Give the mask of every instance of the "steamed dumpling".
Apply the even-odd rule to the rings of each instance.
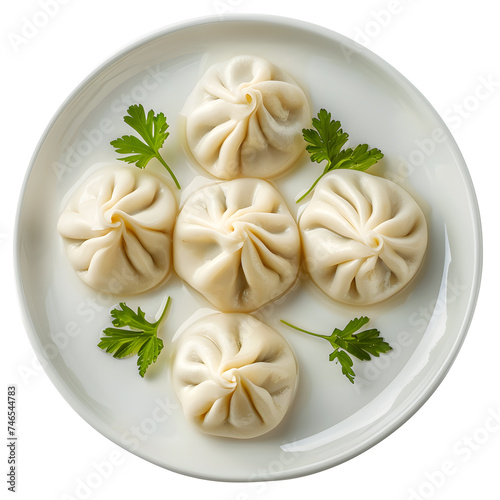
[[[232,179],[246,176],[250,177],[269,178],[282,173],[294,163],[306,147],[302,137],[302,129],[309,126],[311,118],[308,101],[303,91],[291,77],[267,60],[251,56],[238,56],[210,67],[194,89],[185,106],[187,144],[197,162],[211,174],[221,179]]]
[[[372,304],[386,299],[405,287],[412,279],[421,265],[427,244],[427,227],[424,215],[415,200],[406,191],[391,181],[355,170],[338,170],[326,175],[317,185],[311,201],[304,211],[299,222],[307,268],[314,282],[331,298],[344,303],[359,305]]]
[[[251,438],[264,434],[277,426],[282,420],[293,399],[297,378],[297,364],[291,348],[280,334],[250,315],[238,313],[219,313],[204,318],[189,327],[180,338],[173,365],[173,385],[188,420],[193,423],[203,432],[214,435],[237,438]]]
[[[300,257],[300,237],[296,223],[278,192],[267,181],[247,178],[213,184],[200,189],[189,197],[181,210],[176,223],[173,241],[175,270],[179,276],[219,309],[226,312],[249,312],[282,295],[294,282],[298,273]]]
[[[104,292],[115,294],[135,294],[151,289],[166,278],[171,268],[171,237],[176,214],[176,203],[173,195],[166,185],[156,176],[133,167],[123,166],[112,166],[96,171],[71,197],[58,222],[57,228],[65,243],[67,255],[72,266],[82,280],[91,287]]]

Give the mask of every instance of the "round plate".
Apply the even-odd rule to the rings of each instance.
[[[479,288],[481,265],[481,237],[478,210],[468,171],[452,137],[437,113],[409,82],[385,62],[361,46],[326,29],[290,19],[246,16],[223,19],[205,19],[169,28],[138,43],[108,61],[83,82],[58,111],[38,145],[27,174],[18,212],[16,244],[18,282],[28,333],[33,346],[53,383],[77,412],[98,431],[126,449],[165,468],[198,477],[231,481],[281,479],[304,475],[336,465],[368,449],[396,429],[422,405],[445,376],[459,350],[471,320]],[[233,440],[204,435],[188,425],[171,386],[171,340],[183,324],[210,307],[175,276],[155,291],[132,297],[113,297],[87,288],[76,276],[67,261],[55,226],[68,193],[103,162],[117,162],[110,141],[131,131],[122,121],[129,104],[138,103],[166,114],[170,133],[162,152],[185,188],[209,176],[193,165],[183,146],[180,110],[195,84],[210,65],[241,53],[266,57],[291,74],[308,94],[314,114],[326,107],[350,135],[352,145],[367,143],[382,150],[386,157],[369,172],[392,179],[410,192],[422,206],[429,225],[429,244],[425,261],[417,277],[403,293],[378,306],[356,308],[337,304],[324,297],[303,272],[295,287],[281,299],[254,314],[283,334],[294,350],[300,367],[298,393],[284,421],[273,431],[255,440]],[[96,347],[103,329],[110,324],[109,310],[120,301],[155,316],[169,294],[173,306],[160,332],[166,347],[143,380],[138,375],[135,358],[117,360]],[[394,350],[369,362],[355,362],[356,381],[353,386],[328,359],[331,348],[326,342],[287,328],[279,322],[280,318],[310,330],[327,333],[360,315],[368,316]],[[322,168],[304,156],[290,173],[273,181],[296,217],[301,211],[294,198],[318,176]],[[164,175],[162,167],[152,162],[146,167]]]

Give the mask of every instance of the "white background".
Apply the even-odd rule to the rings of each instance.
[[[3,341],[0,428],[6,437],[7,417],[7,385],[17,384],[18,473],[17,499],[89,499],[170,497],[180,493],[185,498],[231,500],[283,498],[297,499],[311,496],[312,488],[326,497],[382,500],[484,498],[497,494],[500,457],[500,399],[498,361],[500,350],[498,310],[499,257],[493,241],[498,228],[500,78],[498,13],[491,0],[458,3],[452,0],[380,0],[336,1],[202,0],[190,1],[142,0],[133,3],[120,0],[12,0],[3,4],[0,51],[2,56],[0,139],[2,153],[0,207],[1,318]],[[36,361],[23,326],[16,296],[12,254],[16,204],[32,152],[50,119],[67,96],[95,68],[118,51],[155,30],[190,18],[227,13],[253,13],[282,15],[316,23],[354,39],[385,59],[416,85],[446,121],[465,158],[475,186],[481,211],[484,237],[484,272],[476,313],[464,345],[448,375],[429,401],[403,426],[374,448],[338,467],[303,478],[270,483],[220,483],[189,478],[164,470],[122,450],[92,429],[60,396]],[[3,444],[0,490],[6,491],[7,449]],[[26,24],[36,22],[39,26],[29,30]]]

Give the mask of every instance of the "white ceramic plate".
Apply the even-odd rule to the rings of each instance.
[[[471,320],[479,286],[481,266],[481,236],[477,204],[466,166],[446,126],[422,95],[394,69],[366,49],[326,29],[290,19],[246,16],[221,19],[206,19],[169,28],[125,50],[99,68],[70,96],[51,122],[39,144],[28,171],[18,213],[17,252],[18,282],[28,333],[35,350],[54,384],[76,411],[97,430],[126,449],[165,468],[203,478],[240,481],[290,478],[332,467],[366,450],[396,429],[420,407],[441,382],[459,350]],[[116,360],[96,347],[103,328],[110,324],[109,309],[124,297],[112,297],[89,289],[74,275],[63,252],[55,226],[67,193],[100,162],[115,161],[115,152],[108,142],[130,131],[122,120],[128,105],[137,102],[166,114],[171,133],[162,152],[185,187],[202,172],[191,164],[183,148],[178,115],[190,91],[210,64],[243,53],[266,57],[290,73],[308,93],[315,114],[323,106],[339,119],[355,145],[363,141],[385,152],[385,159],[370,172],[392,179],[407,189],[420,203],[428,219],[430,240],[426,260],[417,278],[404,293],[378,307],[350,308],[327,300],[303,274],[298,285],[282,299],[255,314],[286,336],[300,363],[300,380],[296,398],[285,420],[272,432],[254,440],[231,440],[202,435],[187,424],[171,387],[169,347],[171,339],[186,320],[207,306],[174,276],[162,288],[125,301],[155,315],[168,294],[174,302],[161,334],[167,347],[143,380],[138,376],[135,358]],[[324,341],[290,330],[279,323],[279,318],[325,333],[359,315],[367,315],[395,349],[372,362],[356,362],[357,384],[351,385],[335,364],[328,361],[330,346]],[[295,216],[299,212],[293,198],[314,180],[322,169],[304,157],[296,169],[275,182]],[[153,161],[148,168],[163,172]]]

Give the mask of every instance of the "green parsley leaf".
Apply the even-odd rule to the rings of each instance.
[[[169,296],[159,319],[155,323],[148,322],[145,318],[145,314],[139,306],[137,313],[135,312],[123,302],[119,304],[119,308],[115,308],[110,312],[113,319],[112,323],[116,328],[110,327],[103,330],[105,336],[101,337],[98,347],[104,350],[108,353],[112,353],[114,358],[123,358],[128,356],[138,354],[138,359],[137,363],[139,370],[140,377],[144,377],[146,371],[149,366],[154,363],[164,346],[163,341],[157,337],[158,328],[165,315],[171,300]]]
[[[115,149],[117,153],[130,155],[119,159],[128,163],[134,164],[140,168],[145,168],[152,158],[157,158],[167,170],[173,179],[178,189],[182,188],[173,172],[162,157],[159,152],[169,134],[166,119],[163,113],[156,114],[151,109],[146,116],[143,106],[141,104],[130,106],[127,111],[128,115],[124,117],[124,121],[134,129],[142,138],[144,142],[135,136],[125,135],[115,140],[110,143]]]
[[[304,195],[301,196],[296,202],[298,203],[308,196],[323,176],[329,172],[336,169],[352,169],[364,171],[379,161],[384,156],[379,149],[374,148],[369,150],[367,144],[358,145],[354,148],[342,149],[350,136],[342,130],[340,122],[331,119],[331,114],[324,109],[320,109],[317,118],[313,118],[312,123],[313,129],[302,129],[304,139],[308,144],[305,149],[309,152],[311,161],[319,163],[326,161],[327,163],[322,174],[316,180]]]
[[[352,368],[353,362],[349,354],[363,361],[369,361],[372,356],[379,357],[380,353],[385,353],[393,349],[380,335],[380,332],[376,329],[370,329],[356,334],[356,332],[369,322],[369,318],[365,316],[350,321],[343,330],[335,328],[331,335],[323,335],[311,332],[295,326],[283,320],[280,321],[289,327],[307,334],[325,339],[331,344],[334,350],[329,357],[329,361],[336,361],[340,363],[342,368],[342,373],[348,378],[351,383],[354,383],[355,374]]]

